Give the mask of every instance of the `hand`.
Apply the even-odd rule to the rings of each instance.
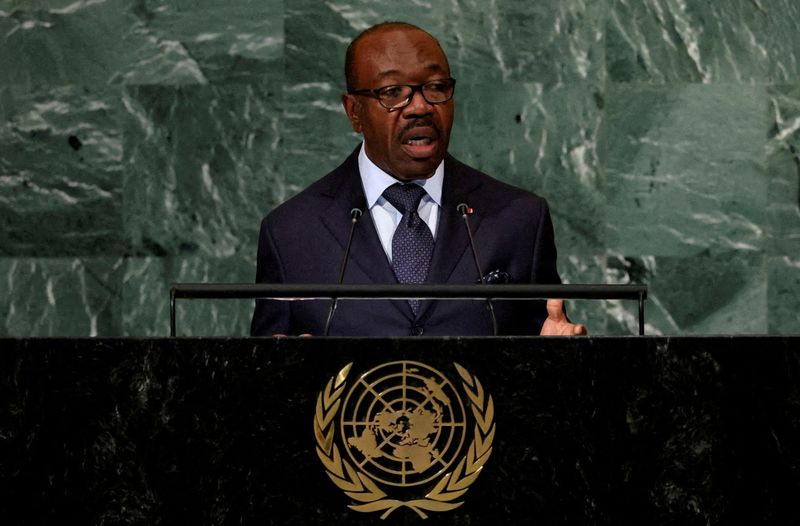
[[[584,325],[571,323],[564,313],[563,306],[563,300],[559,299],[548,299],[546,305],[548,316],[542,326],[540,335],[545,336],[564,336],[587,335],[587,330]]]
[[[275,333],[271,336],[274,338],[286,338],[287,336],[286,334],[282,333]],[[303,333],[298,335],[298,337],[312,337],[312,334],[308,333]]]

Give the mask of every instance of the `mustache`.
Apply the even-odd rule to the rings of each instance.
[[[437,125],[433,121],[432,119],[426,118],[420,118],[408,122],[399,132],[397,136],[399,140],[402,140],[402,137],[408,132],[418,127],[428,127],[434,129],[437,135],[440,135],[440,131]]]
[[[406,132],[414,128],[419,127],[429,127],[434,128],[438,133],[438,128],[432,120],[427,118],[425,118],[412,120],[403,127],[402,132]]]

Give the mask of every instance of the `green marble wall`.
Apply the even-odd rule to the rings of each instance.
[[[800,5],[796,0],[475,0],[384,2],[361,0],[0,0],[0,336],[136,336],[168,334],[168,285],[174,281],[253,281],[258,222],[264,213],[339,163],[357,142],[339,106],[344,48],[357,31],[385,19],[403,19],[426,27],[443,42],[458,81],[456,128],[451,149],[457,157],[506,181],[534,190],[551,201],[563,276],[568,282],[649,283],[648,332],[653,334],[800,333]],[[179,324],[182,335],[247,334],[251,302],[181,302]],[[597,335],[635,332],[635,306],[616,302],[575,302],[570,311]]]

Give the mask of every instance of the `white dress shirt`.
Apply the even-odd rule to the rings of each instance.
[[[402,218],[402,214],[382,196],[385,189],[395,183],[402,182],[383,171],[369,159],[363,143],[358,158],[360,175],[366,198],[367,206],[370,212],[382,245],[389,261],[392,262],[392,239],[396,228]],[[420,202],[418,209],[419,216],[428,226],[435,241],[441,203],[443,179],[444,175],[444,160],[436,169],[433,176],[427,179],[416,180],[412,182],[423,187],[426,192]]]

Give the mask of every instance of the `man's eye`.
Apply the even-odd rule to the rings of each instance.
[[[425,85],[426,90],[441,92],[446,91],[447,87],[448,86],[444,83],[440,82],[433,82]]]
[[[385,88],[380,91],[380,96],[382,97],[391,99],[402,95],[402,88],[397,86],[391,86]]]

